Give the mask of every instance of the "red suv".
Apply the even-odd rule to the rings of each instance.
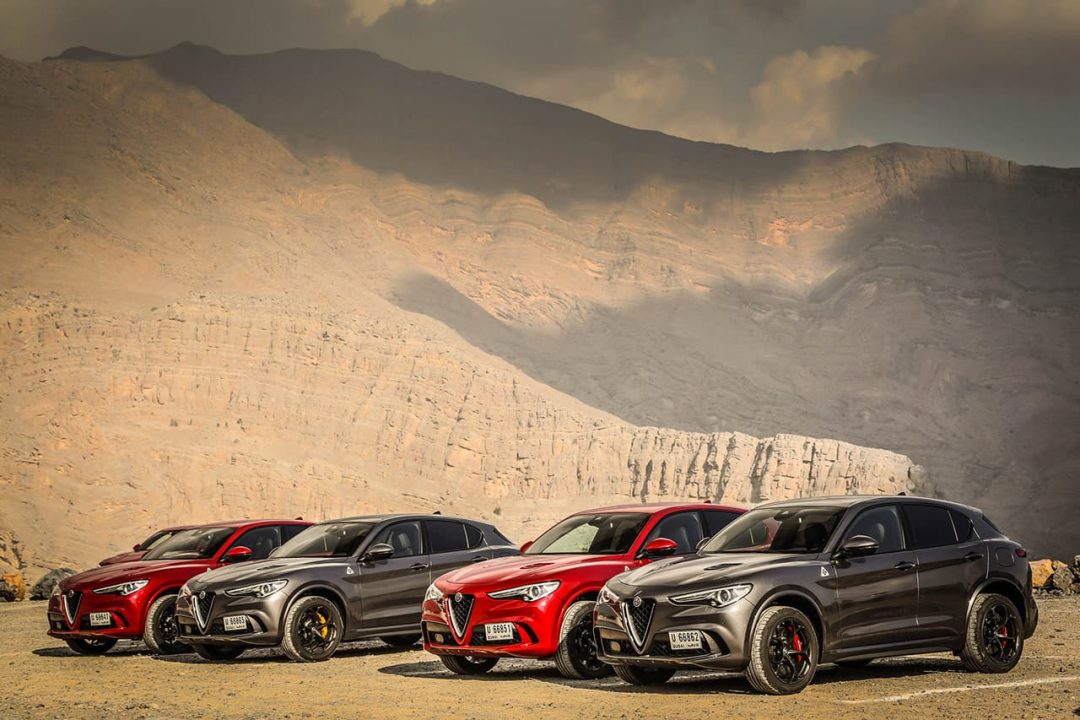
[[[232,563],[265,558],[276,548],[312,523],[292,520],[260,520],[223,522],[191,527],[177,532],[145,554],[140,561],[100,566],[65,579],[56,586],[48,605],[49,635],[64,640],[72,650],[85,655],[99,655],[112,648],[119,639],[142,639],[154,654],[169,654],[188,651],[188,647],[178,641],[175,614],[176,597],[182,585],[197,574]]]
[[[694,553],[699,545],[745,511],[739,508],[702,504],[637,504],[584,511],[562,520],[538,538],[522,547],[523,555],[484,562],[441,575],[429,588],[423,605],[422,628],[425,649],[437,655],[450,670],[459,674],[487,673],[501,657],[554,659],[561,674],[571,678],[596,678],[612,672],[610,667],[598,660],[592,632],[593,609],[600,588],[614,576],[659,558]]]
[[[101,566],[130,562],[140,560],[151,550],[182,530],[198,526],[177,526],[158,530],[139,543],[133,546],[132,550],[120,553],[106,558],[99,562]]]

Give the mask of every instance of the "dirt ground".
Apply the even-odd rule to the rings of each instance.
[[[490,675],[475,679],[452,676],[437,659],[419,650],[397,651],[375,642],[345,646],[332,661],[316,664],[292,664],[274,651],[250,652],[233,663],[211,664],[193,655],[154,658],[139,643],[122,644],[104,657],[79,657],[45,634],[45,603],[0,604],[0,718],[313,718],[494,718],[787,717],[799,720],[867,718],[1067,718],[1080,714],[1080,599],[1041,599],[1042,622],[1017,669],[1006,675],[965,674],[957,660],[946,654],[879,661],[861,671],[822,666],[813,684],[799,696],[778,698],[753,695],[741,676],[685,672],[660,689],[634,689],[613,678],[597,681],[568,681],[560,677],[552,664],[504,660]]]

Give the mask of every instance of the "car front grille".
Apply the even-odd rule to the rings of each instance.
[[[192,606],[197,624],[201,632],[205,633],[208,628],[208,622],[214,599],[214,593],[210,592],[200,592],[192,595]]]
[[[707,653],[707,651],[702,649],[695,649],[673,650],[668,640],[655,640],[650,648],[648,655],[659,657],[691,657]]]
[[[463,637],[468,625],[468,622],[475,600],[474,596],[468,595],[456,594],[449,599],[449,606],[451,619],[454,631],[458,638]]]
[[[637,649],[642,650],[649,628],[655,607],[655,601],[647,598],[633,598],[635,599],[623,601],[624,612],[631,640]]]
[[[81,600],[81,592],[72,590],[65,592],[62,596],[62,602],[65,616],[68,622],[69,626],[74,627],[76,617]]]

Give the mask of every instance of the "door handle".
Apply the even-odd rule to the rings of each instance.
[[[414,571],[418,571],[427,570],[429,566],[423,563],[418,563],[411,565],[409,569]]]
[[[964,560],[970,562],[976,561],[982,559],[983,555],[980,553],[970,552],[964,556]]]
[[[913,569],[917,566],[913,563],[908,561],[904,561],[894,565],[894,569],[905,571]]]
[[[484,561],[490,559],[482,555],[480,555],[472,558],[471,562],[476,563]]]

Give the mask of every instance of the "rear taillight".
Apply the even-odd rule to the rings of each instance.
[[[1016,555],[1020,558],[1025,558],[1027,557],[1027,553],[1026,549],[1022,548],[1017,548],[1015,552],[1016,552]]]

